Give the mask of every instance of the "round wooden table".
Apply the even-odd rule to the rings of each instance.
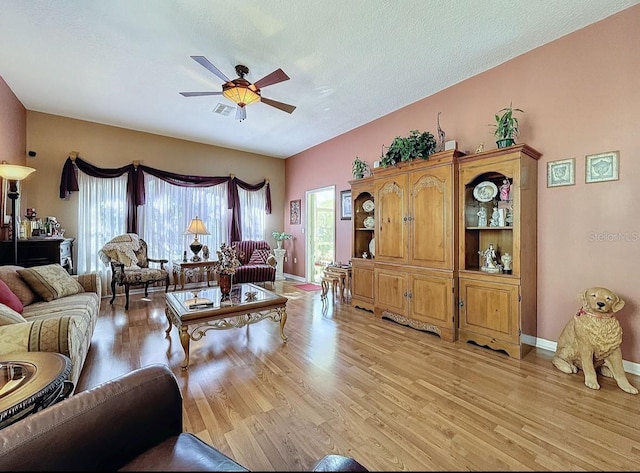
[[[71,370],[71,360],[62,354],[46,352],[23,352],[0,356],[0,428],[3,428],[31,414],[51,405],[68,396],[73,389],[73,384],[67,380]]]

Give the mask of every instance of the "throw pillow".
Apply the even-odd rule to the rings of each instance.
[[[27,306],[32,303],[40,299],[37,295],[26,283],[16,271],[23,269],[21,266],[8,265],[6,266],[0,266],[0,279],[4,281],[12,292],[19,298],[23,306]]]
[[[27,322],[27,320],[20,314],[4,304],[0,303],[0,326],[8,325],[23,322]]]
[[[22,303],[19,298],[15,295],[4,281],[0,280],[0,302],[20,314],[23,312],[24,308]]]
[[[249,260],[248,264],[251,265],[262,264],[266,264],[268,256],[269,256],[269,250],[265,249],[255,249],[252,254]]]
[[[47,265],[18,270],[18,274],[25,280],[30,287],[46,301],[49,301],[82,292],[84,292],[84,288],[59,264],[50,264]]]

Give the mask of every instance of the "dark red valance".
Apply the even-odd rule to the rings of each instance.
[[[160,170],[142,165],[136,166],[132,164],[117,168],[99,168],[77,157],[75,161],[77,169],[90,176],[108,179],[119,177],[126,173],[128,174],[127,189],[127,232],[138,233],[137,207],[145,204],[145,195],[144,174],[147,173],[171,184],[182,187],[208,187],[222,184],[227,182],[228,204],[231,211],[231,219],[229,241],[242,241],[240,204],[237,188],[240,187],[247,191],[257,191],[266,186],[266,214],[271,214],[271,200],[269,183],[265,180],[260,183],[252,185],[231,176],[216,177],[184,175]],[[64,200],[70,193],[79,191],[74,162],[71,158],[67,158],[63,167],[60,186],[60,198]]]

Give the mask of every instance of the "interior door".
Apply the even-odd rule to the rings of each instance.
[[[306,192],[306,206],[307,210],[306,231],[306,246],[305,279],[310,282],[320,283],[323,267],[335,260],[335,198],[336,190],[335,185]]]

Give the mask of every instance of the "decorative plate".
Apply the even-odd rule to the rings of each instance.
[[[375,227],[375,221],[374,217],[370,216],[369,216],[365,218],[363,222],[365,228],[371,229]]]
[[[371,255],[371,256],[375,256],[375,238],[372,238],[369,245],[369,251]]]
[[[473,195],[475,199],[481,202],[488,202],[495,198],[498,193],[498,189],[496,185],[492,182],[488,181],[484,181],[479,184],[475,187],[473,191]]]
[[[367,212],[371,212],[373,211],[375,207],[373,201],[369,200],[366,200],[362,205],[363,210]]]

